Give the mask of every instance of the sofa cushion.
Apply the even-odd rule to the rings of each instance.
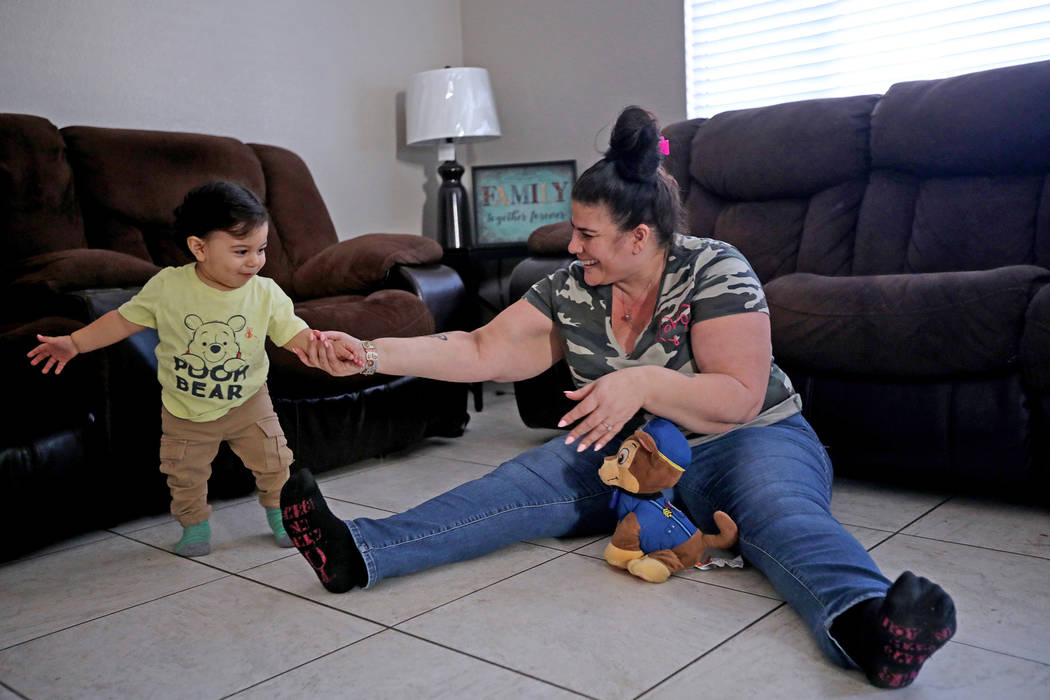
[[[372,339],[380,337],[410,337],[435,333],[434,320],[427,306],[418,296],[407,291],[395,289],[383,289],[364,296],[342,295],[304,301],[295,304],[295,313],[314,329],[343,331],[361,339]]]
[[[294,290],[300,300],[372,290],[385,280],[391,267],[396,264],[426,264],[439,262],[443,253],[441,246],[433,240],[410,234],[365,234],[339,243],[323,250],[300,266],[294,273]]]
[[[765,286],[771,318],[775,354],[779,362],[810,372],[842,373],[904,377],[924,377],[998,372],[1018,363],[1021,337],[1029,302],[1041,286],[1050,282],[1050,271],[1036,266],[1013,266],[983,271],[849,277],[831,277],[800,273],[780,277]]]
[[[55,293],[97,288],[141,286],[160,270],[158,266],[134,256],[104,249],[77,248],[38,255],[22,261],[20,268],[22,273],[15,281],[16,286],[41,285]]]
[[[706,120],[704,117],[673,123],[662,129],[662,134],[668,141],[668,147],[669,153],[663,162],[663,167],[678,183],[683,201],[687,199],[691,186],[691,178],[689,174],[691,147],[696,131]]]
[[[24,258],[51,251],[87,246],[81,214],[75,195],[71,169],[66,158],[65,146],[58,130],[50,121],[36,116],[16,114],[0,114],[0,238],[5,249],[6,268]]]
[[[365,296],[344,295],[304,301],[295,305],[296,314],[315,329],[343,331],[361,339],[372,339],[380,337],[410,337],[435,333],[434,319],[428,308],[418,296],[403,290],[384,289]],[[390,381],[388,376],[381,375],[366,376],[360,375],[337,378],[302,364],[293,353],[274,347],[267,341],[272,365],[269,380],[271,392],[280,398],[304,398],[334,396]]]
[[[857,224],[852,272],[860,275],[988,269],[1007,265],[1030,264],[1050,267],[1050,189],[1044,186],[1045,177],[1037,175],[1014,175],[922,178],[905,172],[880,170],[872,173]]]
[[[917,272],[987,269],[1008,265],[1036,263],[1032,241],[1036,238],[1036,223],[1045,177],[1029,175],[1004,176],[994,177],[931,178],[923,182],[919,188],[907,257],[907,270]]]
[[[230,180],[244,185],[265,201],[266,187],[259,161],[252,149],[234,138],[188,133],[72,126],[61,130],[66,142],[84,215],[87,238],[91,247],[106,248],[138,257],[162,266],[183,264],[191,259],[183,241],[173,236],[173,211],[192,187],[214,180]],[[271,231],[270,244],[280,244]]]
[[[737,247],[749,261],[760,280],[764,282],[778,276],[797,271],[799,247],[808,207],[808,201],[804,199],[784,199],[767,201],[750,201],[730,203],[723,208],[716,220],[714,230],[706,235]]]
[[[726,112],[710,118],[697,129],[692,145],[690,173],[699,185],[726,199],[745,200],[763,200],[807,197],[839,183],[866,176],[869,160],[868,143],[871,111],[877,99],[875,95],[801,101],[765,107]]]
[[[797,271],[832,275],[849,273],[853,247],[853,238],[868,176],[868,144],[870,113],[877,99],[873,96],[812,100],[722,113],[696,125],[689,156],[689,175],[693,181],[683,189],[691,234],[712,237],[735,245],[750,261],[761,281]]]
[[[282,147],[249,143],[259,160],[266,180],[266,204],[271,217],[272,232],[268,243],[266,274],[274,279],[284,289],[289,292],[294,289],[293,275],[298,267],[323,249],[334,244],[339,240],[325,203],[305,162],[295,153]]]
[[[1048,172],[1050,166],[1050,60],[939,79],[898,83],[890,87],[879,102],[872,116],[871,145],[873,167],[903,170],[922,176],[956,176]]]

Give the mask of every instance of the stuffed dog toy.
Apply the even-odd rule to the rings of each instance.
[[[656,417],[624,441],[617,453],[605,459],[599,470],[599,476],[604,483],[618,488],[613,493],[611,507],[617,508],[619,521],[612,538],[604,553],[607,562],[647,581],[662,583],[674,572],[694,566],[702,559],[707,548],[729,548],[737,542],[738,532],[735,522],[723,511],[714,512],[714,521],[719,530],[717,535],[703,533],[679,510],[673,506],[664,491],[676,485],[690,459],[690,447],[681,431],[667,420]]]

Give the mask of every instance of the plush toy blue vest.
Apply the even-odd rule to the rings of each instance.
[[[685,542],[698,530],[683,512],[671,504],[670,491],[666,490],[655,494],[635,494],[616,488],[613,492],[610,506],[616,508],[619,521],[633,511],[641,528],[639,536],[641,550],[645,553],[673,548]],[[675,467],[684,471],[692,457],[688,442],[682,433],[673,423],[661,418],[654,418],[640,429],[652,437],[660,454]]]
[[[633,511],[640,525],[639,540],[641,551],[645,553],[674,548],[688,540],[698,529],[681,511],[671,504],[666,492],[656,494],[656,498],[642,497],[616,489],[612,497],[612,506],[617,509],[617,516],[620,521]]]

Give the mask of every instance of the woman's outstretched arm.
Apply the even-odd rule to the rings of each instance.
[[[455,331],[407,338],[389,337],[374,340],[376,372],[392,375],[410,375],[456,382],[513,381],[534,376],[545,370],[562,357],[562,350],[552,321],[527,301],[520,300],[507,308],[486,325],[472,332]],[[360,373],[363,369],[355,358],[365,357],[361,341],[344,333],[326,331],[313,335],[307,352],[295,351],[304,363],[338,376]]]

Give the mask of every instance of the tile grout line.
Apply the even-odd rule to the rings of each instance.
[[[0,649],[0,653],[44,638],[149,604],[220,581],[226,578],[234,578],[260,585],[305,601],[316,603],[333,610],[355,617],[360,617],[316,601],[241,575],[242,572],[230,572],[210,563],[201,561],[197,558],[182,557],[158,545],[138,540],[128,534],[114,532],[115,536],[150,548],[181,560],[213,570],[221,575],[210,580],[195,584],[152,598],[145,600],[68,625]],[[251,567],[243,571],[249,571],[294,556],[290,553],[288,556]],[[93,541],[77,547],[98,543]],[[376,623],[366,618],[360,618],[369,622]]]
[[[709,649],[635,696],[633,700],[640,698],[683,672],[712,653],[783,608],[787,606],[787,603],[782,601],[781,603],[760,616],[731,635],[727,637]]]
[[[390,628],[405,632],[399,628],[399,626],[466,598],[525,573],[565,557],[574,552],[566,552],[562,550],[554,550],[560,552],[559,555],[543,561],[489,583],[464,594],[400,621]]]
[[[778,597],[774,597],[761,593],[743,590],[730,586],[709,581],[695,579],[685,576],[680,575],[676,572],[670,576],[676,580],[688,582],[694,584],[705,585],[736,593],[748,595],[774,601],[780,603],[784,603],[783,599]],[[584,557],[598,561],[605,562],[602,557],[596,555],[586,554],[575,550],[567,553],[577,554]],[[581,549],[590,545],[584,545]],[[749,568],[754,568],[752,564]],[[763,575],[763,580],[766,580]]]
[[[392,631],[400,633],[417,640],[484,663],[507,671],[519,676],[540,682],[546,685],[558,688],[584,698],[600,699],[563,686],[556,683],[504,665],[457,648],[449,646],[444,643],[433,640],[405,630],[392,628]]]
[[[522,574],[573,554],[597,561],[602,561],[597,557],[580,553],[575,550],[569,551],[557,550],[559,555],[512,574],[453,599],[405,619],[390,627],[393,630],[460,654],[464,655],[532,679],[537,680],[585,697],[592,697],[559,685],[475,655],[415,634],[399,626],[491,587],[514,578]],[[773,608],[713,647],[638,695],[642,695],[675,675],[762,620],[785,605],[784,601],[759,594],[730,588],[677,576],[680,580],[696,585],[709,585],[734,592],[752,596],[778,603]],[[578,548],[589,546],[592,542]],[[532,545],[543,547],[544,545]]]
[[[324,501],[337,501],[342,504],[350,505],[367,508],[392,515],[399,514],[404,511],[396,511],[369,505],[356,501],[347,500],[336,496],[323,495]]]
[[[16,696],[17,697],[24,700],[31,700],[29,696],[25,695],[13,688],[9,685],[1,680],[0,681],[0,687]]]
[[[380,626],[386,629],[393,629],[390,625],[381,621],[372,619],[358,613],[354,613],[313,598],[281,588],[273,584],[251,578],[243,575],[245,572],[266,566],[275,562],[270,562],[254,566],[239,572],[228,574],[232,577],[261,586],[304,602],[319,606],[336,613]],[[281,561],[292,557],[286,557],[277,561]]]
[[[0,569],[32,561],[39,560],[66,552],[70,552],[85,547],[95,545],[109,538],[105,537],[96,540],[88,541],[70,545],[47,551],[41,551],[33,552],[19,558],[0,563]],[[121,536],[121,534],[108,529],[102,529],[97,532],[106,532],[116,536]]]
[[[948,643],[951,644],[956,644],[970,648],[988,652],[1005,656],[1023,661],[1035,663],[1050,668],[1050,662],[1040,660],[997,649],[986,647],[975,643],[959,641],[953,637]]]
[[[955,498],[955,495],[950,494],[946,496],[939,502],[932,506],[926,511],[901,527],[896,532],[896,534],[904,534],[903,531],[904,530],[918,522]]]
[[[223,576],[189,586],[146,600],[141,601],[116,610],[111,611],[47,632],[0,649],[1,653],[72,629],[159,601],[186,592],[211,584],[234,575],[202,562],[197,563],[223,574]],[[140,543],[163,552],[177,556],[156,546],[145,543]]]
[[[225,700],[236,696],[294,671],[347,649],[389,630],[385,628],[366,635],[361,638],[298,664],[272,676],[246,686],[226,695],[221,696],[221,700]]]
[[[957,494],[949,494],[940,501],[895,530],[886,530],[853,523],[841,523],[857,527],[863,527],[867,529],[885,533],[889,535],[868,549],[869,552],[896,536],[910,537],[933,542],[938,542],[988,551],[1024,557],[1044,561],[1050,561],[1050,556],[1043,556],[987,546],[938,537],[904,532],[908,528],[914,525],[957,497]]]
[[[421,636],[398,627],[399,626],[501,583],[546,564],[576,552],[560,550],[550,547],[528,543],[533,546],[542,547],[558,552],[558,555],[506,576],[398,622],[392,625],[341,609],[313,599],[277,587],[266,583],[235,574],[230,575],[262,585],[274,590],[329,609],[347,616],[358,618],[384,628],[365,637],[296,667],[297,668],[354,645],[361,641],[386,631],[396,632],[457,654],[462,655],[526,678],[588,698],[592,697],[562,686],[542,678],[536,677],[518,670]],[[240,693],[250,688],[278,677],[293,670],[289,670],[236,692]],[[249,571],[267,564],[261,564],[244,571]]]
[[[981,550],[1028,558],[1044,562],[1050,562],[1050,556],[1042,556],[1008,550],[1000,549],[988,546],[937,538],[928,536],[906,533],[895,533],[903,537],[909,537],[922,540],[947,544],[951,544],[956,546],[973,548]]]
[[[470,596],[543,565],[574,553],[556,549],[559,555],[502,578],[398,622],[394,625],[371,619],[283,589],[236,574],[230,575],[265,586],[274,590],[329,609],[347,616],[357,618],[381,626],[383,629],[286,671],[223,697],[228,698],[318,660],[386,631],[392,631],[457,654],[465,656],[520,676],[588,698],[592,697],[543,679],[470,653],[421,636],[398,627],[403,624]]]

